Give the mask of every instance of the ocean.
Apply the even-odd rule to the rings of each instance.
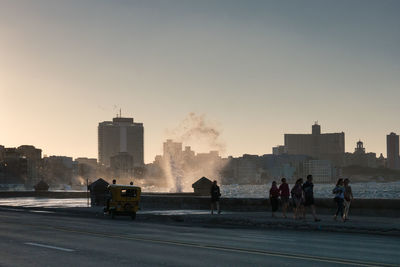
[[[364,183],[358,183],[350,184],[353,192],[354,198],[381,199],[396,199],[400,198],[400,181],[395,182],[381,183],[372,182]],[[220,187],[222,196],[232,198],[264,198],[268,197],[271,185],[270,184],[266,185],[223,185]],[[333,197],[332,191],[335,185],[333,184],[314,184],[314,196],[317,198],[328,198]],[[289,185],[291,189],[293,185]]]

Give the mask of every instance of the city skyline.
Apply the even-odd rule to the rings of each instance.
[[[238,156],[246,153],[259,155],[272,153],[272,147],[283,143],[284,133],[309,133],[309,127],[316,119],[321,123],[323,132],[346,132],[345,152],[353,152],[356,142],[361,138],[367,150],[386,155],[386,135],[391,132],[400,133],[400,123],[396,115],[400,113],[400,68],[399,1],[338,1],[323,3],[318,1],[286,2],[251,1],[244,4],[239,1],[133,1],[84,1],[80,2],[18,1],[1,1],[0,16],[0,97],[2,101],[0,108],[0,143],[9,148],[29,143],[44,150],[42,154],[97,157],[97,123],[112,118],[122,107],[123,114],[145,124],[145,162],[149,163],[162,152],[162,143],[170,137],[168,131],[175,128],[189,113],[204,114],[220,131],[220,138],[227,145],[223,156]]]
[[[300,133],[283,134],[283,142],[275,146],[271,147],[269,152],[258,154],[254,154],[246,152],[239,155],[228,154],[228,153],[221,154],[221,151],[217,149],[201,150],[193,150],[195,154],[207,153],[211,152],[216,151],[224,158],[233,157],[240,157],[244,155],[256,155],[260,156],[264,155],[275,154],[274,149],[278,149],[280,147],[285,147],[284,143],[286,135],[290,135],[311,136],[315,134],[311,131],[308,132]],[[178,139],[168,138],[163,140],[161,153],[155,154],[148,162],[145,160],[145,164],[152,163],[156,158],[158,156],[162,155],[165,148],[165,142],[171,141],[179,143],[185,147],[192,148],[192,146],[190,143]],[[57,153],[55,154],[49,154],[44,151],[43,153],[44,157],[55,156],[65,156],[70,157],[75,159],[84,158],[96,158],[99,164],[100,162],[98,155],[100,154],[99,150],[98,150],[96,156],[81,155],[77,156],[70,155]],[[32,146],[42,151],[44,149],[33,144],[18,144],[14,146],[8,146],[0,143],[0,146],[8,147],[12,148],[13,147],[18,148],[16,147]],[[113,119],[113,121],[120,119],[125,120],[131,120],[134,118],[125,117],[121,117],[121,113],[116,115]],[[386,153],[367,150],[363,148],[364,152],[372,153],[376,153],[377,157],[381,154],[385,155]],[[344,131],[339,133],[328,133],[328,135],[343,135],[344,143],[346,143],[344,135]],[[316,122],[312,125],[312,129],[314,132],[314,127],[318,126],[319,131],[321,131],[321,126]],[[353,145],[353,149],[349,151],[345,150],[343,154],[346,153],[354,153],[357,148],[357,146],[355,150]],[[111,123],[111,121],[104,121],[98,123],[99,128],[103,123]],[[360,142],[363,143],[360,138],[354,145],[358,146]],[[142,133],[144,128],[143,123],[135,123],[140,124],[142,128]],[[386,145],[388,150],[389,143],[386,138]],[[198,144],[194,144],[193,147],[198,148]],[[121,144],[116,143],[117,147],[119,148]],[[298,155],[305,155],[308,153],[301,153]],[[391,132],[390,135],[394,135],[397,133]],[[99,149],[99,140],[97,140],[98,145],[98,149]],[[275,151],[279,154],[282,153],[282,152]],[[286,154],[285,150],[281,150]],[[387,138],[389,135],[386,135]],[[321,134],[321,132],[318,133]]]

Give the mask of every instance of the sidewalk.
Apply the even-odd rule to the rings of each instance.
[[[270,212],[223,212],[219,215],[215,214],[212,216],[208,210],[142,210],[137,213],[136,221],[140,222],[157,223],[164,223],[177,225],[205,227],[239,227],[263,229],[283,229],[302,230],[323,231],[340,232],[363,233],[379,234],[400,236],[400,218],[374,217],[356,216],[350,217],[351,220],[344,222],[340,220],[334,221],[332,215],[319,215],[321,222],[314,222],[311,214],[307,214],[307,220],[293,220],[292,213],[288,213],[288,219],[283,219],[281,213],[276,213],[277,218],[272,218]],[[89,208],[48,208],[28,207],[0,206],[0,210],[11,211],[20,211],[41,213],[49,215],[72,216],[90,218],[109,219],[109,216],[104,215],[101,207]]]
[[[312,215],[308,215],[306,220],[294,220],[290,212],[287,219],[282,218],[281,214],[277,212],[277,218],[272,218],[270,213],[266,212],[243,212],[227,213],[229,212],[218,215],[202,214],[170,215],[170,218],[189,224],[209,226],[232,227],[249,227],[271,229],[282,229],[305,230],[341,232],[364,233],[370,233],[400,236],[400,218],[366,217],[351,217],[351,220],[344,222],[340,220],[334,221],[332,215],[319,215],[321,222],[314,222]]]

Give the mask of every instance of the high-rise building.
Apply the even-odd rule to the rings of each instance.
[[[392,132],[388,135],[387,136],[387,167],[393,169],[400,169],[399,142],[399,135],[396,134]]]
[[[98,155],[100,164],[109,167],[111,157],[118,155],[121,152],[130,154],[133,158],[133,167],[142,167],[144,164],[144,131],[143,124],[134,122],[133,118],[116,117],[111,121],[105,121],[98,124]]]
[[[322,134],[320,125],[316,123],[312,126],[312,134],[285,134],[284,137],[286,153],[290,155],[306,155],[318,159],[331,160],[334,164],[339,166],[343,165],[343,159],[345,151],[345,136],[344,132],[338,133],[326,133]]]
[[[17,150],[21,157],[26,158],[27,160],[28,172],[27,176],[31,183],[35,184],[39,182],[40,180],[40,171],[42,155],[41,156],[42,150],[38,149],[31,145],[22,145],[17,148]]]

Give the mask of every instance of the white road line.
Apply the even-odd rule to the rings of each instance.
[[[11,208],[0,208],[0,210],[6,210],[13,211],[17,211],[21,212],[25,210],[21,209],[17,209]]]
[[[34,246],[46,248],[58,250],[63,251],[70,252],[74,252],[75,250],[64,248],[53,246],[41,244],[29,242],[23,244]]]
[[[56,213],[53,211],[49,211],[35,210],[29,210],[29,212],[34,213]]]
[[[239,236],[239,238],[248,239],[257,239],[266,240],[277,241],[288,242],[292,242],[297,241],[297,239],[281,237],[276,237],[270,236],[272,237],[266,236],[257,236],[245,235],[241,235],[243,236]]]

